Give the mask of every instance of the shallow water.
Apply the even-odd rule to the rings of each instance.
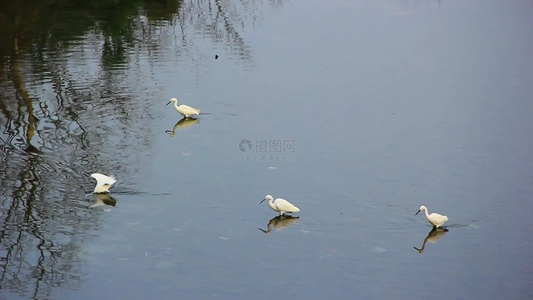
[[[527,1],[334,1],[327,4],[317,1],[217,2],[142,2],[63,6],[9,4],[0,9],[2,34],[0,83],[0,216],[1,296],[10,299],[176,298],[267,299],[280,296],[297,299],[350,298],[381,299],[524,299],[533,297],[530,244],[533,146],[530,136],[532,125],[533,66],[532,5]],[[288,199],[300,208],[299,219],[272,219],[277,215],[261,200],[267,194]],[[91,195],[94,171],[118,177],[109,197]],[[420,205],[449,216],[445,231],[434,232],[421,214],[414,216]],[[181,117],[167,102],[173,97],[206,113],[197,120],[180,121]]]

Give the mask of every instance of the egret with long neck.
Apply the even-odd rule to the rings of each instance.
[[[437,228],[444,224],[447,220],[448,222],[448,217],[437,213],[433,213],[429,214],[426,206],[422,205],[419,209],[415,215],[416,216],[420,211],[424,211],[426,219],[435,227]]]
[[[260,203],[268,199],[268,203],[271,209],[275,211],[280,213],[280,215],[284,215],[285,213],[289,213],[298,212],[301,210],[288,201],[284,199],[280,198],[274,199],[271,195],[267,195]]]
[[[174,107],[178,113],[182,115],[186,118],[195,117],[199,115],[200,114],[200,110],[183,104],[178,106],[178,104],[177,106],[178,101],[176,98],[172,98],[166,105],[167,105],[173,102]]]

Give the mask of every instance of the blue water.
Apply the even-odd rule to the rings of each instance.
[[[160,299],[270,299],[277,297],[300,299],[527,299],[533,296],[530,246],[533,144],[530,138],[533,116],[531,79],[533,75],[532,3],[525,1],[334,1],[326,3],[316,1],[220,2],[152,3],[83,7],[12,6],[4,9],[3,16],[39,15],[34,21],[4,18],[4,29],[0,81],[0,192],[0,255],[1,259],[0,296],[10,299],[93,299],[97,298]],[[286,198],[302,210],[292,222],[272,224],[268,235],[263,232],[276,214],[265,203],[259,204],[266,194]],[[115,175],[118,179],[106,204],[95,207],[93,172]],[[448,217],[447,232],[435,233],[421,214],[414,216],[421,204]],[[167,102],[173,97],[204,112],[197,121],[180,121],[181,117]]]

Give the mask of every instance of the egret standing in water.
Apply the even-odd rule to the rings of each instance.
[[[98,173],[94,173],[90,175],[97,181],[94,191],[94,193],[109,193],[109,188],[116,182],[116,178],[112,176],[108,176]]]
[[[285,213],[289,213],[298,212],[301,210],[286,200],[281,198],[274,199],[271,195],[267,195],[260,203],[260,205],[263,201],[268,200],[268,203],[271,209],[275,211],[280,213],[281,217]]]
[[[448,222],[448,218],[449,217],[435,213],[428,214],[428,210],[426,206],[422,205],[419,209],[415,216],[421,211],[423,210],[425,212],[425,216],[428,221],[435,227],[437,228],[444,224],[447,220]]]
[[[178,101],[176,98],[172,98],[166,105],[170,104],[172,101],[173,103],[175,110],[186,118],[199,116],[198,115],[200,114],[200,110],[194,108],[183,104],[178,106],[178,104],[177,106]]]

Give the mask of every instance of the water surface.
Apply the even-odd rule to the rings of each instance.
[[[0,48],[0,202],[0,255],[1,259],[0,292],[5,299],[183,298],[188,299],[270,299],[274,297],[301,299],[427,299],[525,299],[533,297],[530,247],[533,144],[530,138],[533,116],[531,79],[533,75],[532,3],[525,1],[335,1],[288,1],[242,2],[236,1],[162,2],[144,1],[119,3],[3,5],[0,9],[2,44]],[[261,199],[267,194],[288,199],[300,208],[299,219],[280,220]],[[114,174],[119,179],[108,198],[92,195],[92,172]],[[447,231],[434,232],[421,215],[414,216],[420,205],[448,216]],[[167,103],[172,96],[207,113],[196,120],[185,120]]]

